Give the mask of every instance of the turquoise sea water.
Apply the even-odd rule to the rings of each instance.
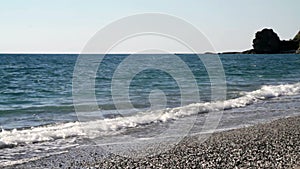
[[[73,74],[78,55],[66,54],[0,54],[0,126],[2,130],[0,134],[0,153],[6,151],[8,147],[34,143],[41,141],[46,142],[72,137],[80,137],[80,133],[69,132],[70,126],[66,128],[66,124],[77,127],[78,118],[73,106],[72,89]],[[300,91],[300,55],[290,54],[266,55],[219,55],[225,73],[227,92],[227,101],[223,102],[229,113],[224,119],[232,117],[240,112],[245,112],[236,116],[235,123],[228,127],[235,127],[245,124],[244,119],[250,118],[251,114],[257,107],[265,108],[264,113],[272,110],[263,105],[267,101],[271,101],[272,109],[279,109],[283,104],[296,110],[291,112],[298,112],[299,95]],[[157,107],[167,110],[160,115],[168,114],[167,118],[149,117],[143,114],[131,121],[130,125],[124,124],[124,119],[110,123],[97,130],[111,131],[125,130],[128,128],[151,125],[155,123],[162,123],[179,118],[187,114],[172,114],[168,110],[195,103],[191,100],[182,105],[180,87],[171,75],[158,69],[148,69],[136,73],[129,86],[129,99],[133,106],[142,112],[151,106],[151,99],[155,100],[156,95],[151,95],[152,91],[164,92],[165,102],[158,101]],[[111,115],[117,112],[112,96],[111,87],[114,74],[118,67],[129,55],[110,54],[105,56],[99,66],[95,80],[95,94],[100,111],[91,113],[102,114],[107,114],[98,119],[113,119],[117,117]],[[204,111],[192,113],[209,113],[209,108],[205,107],[211,100],[211,82],[205,67],[197,55],[189,54],[179,54],[179,58],[186,64],[194,76],[199,90],[200,100],[194,105]],[[276,116],[284,117],[281,111],[262,115],[263,117],[257,116],[256,120],[271,119]],[[160,58],[159,54],[137,55],[141,59],[147,57]],[[0,160],[7,163],[12,162],[5,156],[0,156]],[[130,67],[127,68],[121,71],[130,71]],[[281,100],[278,104],[273,100]],[[220,108],[214,104],[209,106]],[[190,93],[196,92],[191,88]],[[286,116],[292,115],[287,112]],[[222,127],[226,128],[225,122]],[[158,64],[164,64],[158,61]]]
[[[75,120],[72,98],[72,82],[73,72],[77,57],[77,55],[55,55],[39,54],[35,55],[29,54],[18,54],[14,55],[2,54],[0,65],[0,126],[5,129],[20,128],[34,126],[62,121],[71,121]],[[293,84],[300,81],[300,56],[292,54],[288,55],[219,55],[224,67],[226,77],[228,93],[228,99],[239,97],[242,92],[247,92],[257,90],[263,85]],[[159,89],[165,92],[168,102],[166,107],[175,107],[180,105],[180,92],[175,80],[171,76],[164,72],[159,70],[146,70],[137,74],[132,81],[130,87],[130,93],[131,101],[135,107],[145,108],[150,106],[148,96],[152,90]],[[98,101],[99,107],[104,110],[111,110],[115,109],[114,104],[111,98],[111,82],[113,74],[117,67],[128,55],[107,55],[99,66],[98,74],[96,78],[96,94]],[[200,90],[201,102],[209,101],[210,91],[210,82],[205,68],[197,55],[180,55],[180,58],[187,64],[194,75]]]

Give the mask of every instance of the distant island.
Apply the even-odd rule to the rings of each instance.
[[[253,49],[248,50],[241,52],[229,52],[219,53],[222,54],[274,54],[289,53],[293,53],[300,54],[300,30],[297,34],[293,39],[287,40],[280,40],[279,36],[271,29],[266,28],[262,30],[257,32],[256,31],[255,38],[252,45]]]

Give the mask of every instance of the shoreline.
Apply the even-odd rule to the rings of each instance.
[[[124,168],[188,168],[253,168],[293,168],[300,165],[300,116],[296,116],[279,119],[269,122],[248,127],[219,132],[215,133],[204,142],[200,144],[197,136],[188,136],[172,149],[166,152],[150,157],[146,157],[138,159],[134,159],[113,155],[101,154],[98,150],[91,146],[80,149],[74,149],[66,153],[43,158],[38,160],[6,167],[7,168],[40,168],[38,167],[48,168],[115,168],[119,167]]]

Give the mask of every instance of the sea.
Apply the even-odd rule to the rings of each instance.
[[[106,142],[100,143],[113,143],[115,138],[126,135],[134,139],[147,140],[162,134],[166,137],[173,132],[163,132],[173,127],[177,136],[216,132],[249,126],[257,124],[269,122],[276,119],[300,115],[300,55],[294,54],[219,54],[173,54],[174,60],[170,59],[164,54],[114,54],[100,55],[94,72],[88,72],[93,63],[84,65],[88,68],[77,71],[79,54],[0,54],[0,167],[18,164],[65,152],[69,149],[87,144],[95,138],[105,138]],[[85,86],[87,93],[92,93],[93,98],[82,100],[75,97],[78,83],[75,79],[82,75],[81,84],[92,83]],[[218,58],[222,67],[211,68],[200,59],[210,57]],[[223,83],[221,87],[225,92],[213,93],[217,84],[213,84],[215,78],[219,78]],[[221,73],[222,77],[216,77],[212,72]],[[80,88],[81,93],[85,92],[84,88]],[[183,124],[182,119],[188,119]],[[176,131],[177,127],[183,130]]]

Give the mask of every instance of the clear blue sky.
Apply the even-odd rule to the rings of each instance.
[[[0,0],[0,53],[18,53],[22,52],[31,53],[76,53],[80,52],[88,40],[99,30],[106,25],[117,19],[134,14],[149,12],[154,12],[170,14],[182,18],[196,26],[205,34],[215,47],[217,51],[238,51],[251,48],[253,36],[256,31],[265,27],[272,28],[277,32],[281,39],[288,39],[293,37],[300,29],[300,16],[299,12],[300,0],[208,0],[206,1],[198,0],[111,0],[107,1],[93,0]]]

